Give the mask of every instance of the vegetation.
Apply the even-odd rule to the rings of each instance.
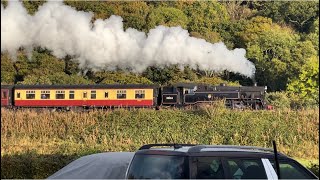
[[[39,112],[28,110],[17,111],[1,110],[1,178],[45,178],[79,156],[100,152],[117,151],[133,151],[143,144],[171,142],[211,144],[235,144],[271,147],[271,139],[277,139],[280,151],[299,159],[319,175],[319,164],[313,162],[319,159],[319,111],[319,1],[167,1],[163,2],[153,1],[131,1],[127,2],[109,1],[100,2],[76,1],[65,1],[64,3],[79,10],[93,13],[95,19],[105,19],[114,14],[124,18],[124,28],[132,28],[146,32],[158,25],[171,26],[180,26],[188,30],[191,36],[204,39],[212,43],[223,41],[229,49],[244,48],[248,59],[256,65],[255,79],[250,79],[235,73],[227,72],[218,73],[185,67],[182,71],[178,64],[165,67],[149,67],[140,74],[122,70],[106,71],[94,71],[78,64],[70,55],[61,59],[54,57],[48,50],[37,47],[31,54],[26,54],[22,48],[14,59],[5,52],[1,52],[1,84],[82,84],[137,83],[150,84],[155,83],[163,85],[179,82],[200,82],[214,84],[225,82],[232,85],[251,85],[256,80],[260,86],[268,86],[267,101],[277,107],[275,111],[230,111],[219,106],[203,107],[199,110],[165,110],[157,111],[145,109],[129,111],[125,110],[84,112],[79,113],[51,112],[47,111]],[[34,14],[45,1],[22,1],[30,14]],[[8,2],[0,1],[5,6]]]
[[[319,114],[318,109],[311,109],[298,111],[287,109],[271,111],[237,111],[226,109],[218,103],[208,107],[202,107],[196,110],[184,110],[172,109],[156,111],[151,109],[141,109],[131,110],[117,109],[113,111],[71,112],[58,112],[26,110],[13,111],[2,109],[1,114],[2,123],[1,130],[1,152],[2,156],[1,167],[1,178],[46,178],[75,158],[88,154],[113,151],[136,151],[142,144],[151,143],[164,143],[168,142],[185,143],[250,145],[268,147],[272,147],[272,140],[276,139],[280,151],[293,157],[301,159],[311,165],[307,160],[316,161],[319,157],[319,138],[318,134],[319,128]]]
[[[147,1],[123,2],[112,1],[108,2],[65,1],[64,3],[78,10],[89,12],[93,12],[94,19],[105,19],[113,15],[120,15],[124,20],[124,28],[132,28],[146,32],[158,25],[171,26],[180,26],[188,30],[192,37],[202,38],[211,43],[222,41],[231,49],[238,48],[245,48],[247,52],[247,58],[255,64],[256,68],[255,80],[259,85],[268,86],[268,90],[272,92],[279,91],[287,91],[303,100],[319,102],[319,72],[318,68],[319,58],[319,1],[280,2],[272,1],[260,2],[252,1],[248,2],[244,1],[219,2],[215,1],[190,1],[156,2]],[[187,67],[182,71],[177,64],[161,68],[157,67],[150,67],[140,74],[135,74],[123,71],[93,71],[80,66],[68,56],[62,59],[55,58],[45,49],[38,48],[28,57],[21,48],[17,59],[10,58],[6,52],[1,52],[1,84],[83,84],[106,83],[148,83],[167,84],[179,82],[204,82],[208,83],[224,82],[235,85],[251,85],[254,80],[246,78],[238,74],[227,72],[221,73],[205,72]],[[22,1],[30,14],[34,14],[45,1]],[[5,0],[0,3],[6,5]]]

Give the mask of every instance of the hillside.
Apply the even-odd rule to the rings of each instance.
[[[169,48],[159,52],[159,61],[155,56],[146,66],[147,60],[130,63],[130,59],[133,55],[123,60],[119,57],[108,53],[104,56],[98,57],[101,49],[111,44],[95,48],[97,41],[91,43],[85,34],[74,36],[79,31],[70,29],[76,33],[63,34],[63,28],[72,28],[72,25],[64,24],[56,30],[62,33],[53,38],[62,40],[49,46],[50,35],[31,51],[24,43],[20,45],[14,44],[6,46],[1,49],[1,84],[82,84],[105,83],[145,83],[169,84],[176,82],[203,82],[211,84],[218,84],[222,82],[237,85],[251,85],[255,80],[259,85],[268,86],[268,91],[286,91],[297,94],[303,99],[310,101],[318,101],[319,85],[318,77],[319,69],[319,28],[319,2],[315,1],[271,2],[244,2],[240,1],[220,2],[213,1],[203,2],[192,1],[162,2],[97,2],[65,1],[61,7],[65,8],[65,13],[75,14],[61,19],[69,23],[81,21],[75,19],[85,17],[93,23],[106,19],[111,22],[111,16],[115,15],[124,19],[119,26],[123,26],[123,34],[130,28],[151,37],[151,33],[157,26],[174,27],[178,26],[184,29],[188,36],[204,40],[209,43],[215,43],[222,42],[232,53],[237,48],[243,48],[246,52],[245,56],[248,60],[246,64],[253,63],[255,70],[254,76],[248,78],[242,70],[233,69],[239,65],[231,63],[239,60],[242,52],[237,52],[236,58],[223,66],[222,70],[214,66],[208,67],[204,61],[191,54],[176,61],[177,51],[170,55]],[[37,12],[45,13],[37,8],[46,3],[42,1],[23,1],[23,5],[30,16],[37,16]],[[63,54],[56,52],[65,49],[75,48],[79,43],[88,45],[88,52],[76,53],[78,49],[66,50]],[[9,36],[23,39],[23,30],[10,32],[3,31]],[[218,58],[214,63],[226,61],[226,55]],[[51,34],[50,29],[46,29],[40,24],[44,34]],[[80,60],[81,53],[86,53],[87,61]],[[10,3],[2,1],[2,8],[10,7]],[[124,48],[131,43],[127,42],[120,47],[125,55]],[[66,42],[66,45],[56,50],[54,47]],[[162,56],[168,53],[168,58],[160,61]],[[0,16],[3,18],[11,16],[4,13]],[[79,37],[78,43],[70,42]],[[201,49],[193,49],[194,53],[198,53]],[[119,62],[128,60],[125,66]],[[11,42],[1,41],[5,45]],[[190,60],[183,62],[186,58],[191,58]],[[97,24],[91,25],[98,29]],[[18,49],[8,49],[12,46]],[[93,14],[84,14],[89,11]],[[157,60],[159,64],[154,64]],[[162,65],[161,61],[166,61]]]

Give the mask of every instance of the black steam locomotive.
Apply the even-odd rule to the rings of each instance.
[[[220,99],[224,99],[227,107],[234,108],[242,108],[249,107],[255,109],[261,109],[265,108],[265,104],[264,100],[267,87],[256,86],[256,84],[253,86],[242,86],[238,87],[234,86],[226,86],[225,84],[221,84],[218,86],[213,86],[202,84],[178,84],[168,87],[163,87],[161,90],[161,105],[184,106],[190,106],[202,103],[206,104]]]
[[[159,108],[167,106],[181,107],[198,105],[211,103],[219,99],[224,99],[227,107],[234,108],[242,108],[265,109],[265,104],[264,99],[267,88],[259,86],[227,86],[224,84],[214,86],[203,84],[181,83],[169,86],[147,85],[137,85],[139,84],[127,85],[114,84],[106,85],[19,85],[1,85],[1,107],[22,108],[58,108],[62,109],[83,108],[101,108],[124,107],[148,107]]]

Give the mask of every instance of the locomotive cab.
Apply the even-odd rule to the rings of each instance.
[[[166,86],[162,88],[161,98],[162,97],[161,105],[168,106],[182,106],[186,105],[185,100],[185,96],[188,95],[193,95],[197,89],[197,85],[195,84],[194,84],[181,83],[170,86]]]

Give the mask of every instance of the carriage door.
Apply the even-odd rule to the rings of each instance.
[[[9,97],[9,93],[8,95],[9,92],[8,89],[2,89],[1,92],[1,106],[8,106],[9,104],[9,99],[8,101]]]
[[[86,106],[87,104],[88,96],[88,92],[90,91],[85,90],[82,92],[82,96],[83,104],[81,105]]]

